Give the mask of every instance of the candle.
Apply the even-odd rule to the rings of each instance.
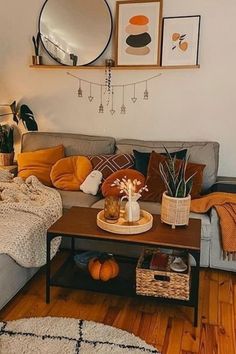
[[[128,217],[128,221],[131,222],[133,221],[132,214],[132,184],[131,180],[129,180],[128,191],[128,199],[129,207],[128,211],[129,209],[128,215],[129,213]]]

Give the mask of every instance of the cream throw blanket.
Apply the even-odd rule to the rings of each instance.
[[[43,266],[46,262],[46,231],[62,214],[62,204],[60,194],[55,190],[45,186],[34,176],[30,176],[24,181],[19,177],[14,178],[9,172],[4,171],[0,171],[0,252],[10,256],[20,265],[26,267],[38,267]],[[55,255],[62,239],[58,237],[51,241],[51,258]]]

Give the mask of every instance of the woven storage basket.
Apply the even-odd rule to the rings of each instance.
[[[172,228],[175,228],[175,226],[188,225],[189,221],[190,208],[191,200],[191,196],[189,195],[188,197],[184,198],[176,198],[170,197],[164,192],[162,197],[161,212],[161,221],[167,224],[172,225]]]
[[[12,153],[0,153],[0,165],[5,166],[9,166],[13,165],[14,153],[15,152],[10,152]]]
[[[188,268],[185,272],[181,273],[174,272],[170,269],[170,265],[175,256],[169,255],[168,259],[168,263],[166,271],[146,269],[141,268],[142,263],[145,257],[153,254],[159,252],[158,250],[148,249],[144,250],[139,259],[136,269],[136,292],[138,295],[158,297],[162,297],[174,299],[185,300],[189,300],[190,292],[190,278],[191,268],[188,263]]]

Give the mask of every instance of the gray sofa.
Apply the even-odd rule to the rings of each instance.
[[[147,152],[154,150],[158,152],[163,151],[163,144],[171,151],[175,151],[183,148],[187,148],[190,155],[190,161],[206,164],[204,171],[203,190],[204,192],[216,182],[217,177],[219,154],[219,144],[216,142],[190,142],[146,141],[127,139],[116,140],[111,137],[90,136],[77,134],[33,132],[22,135],[22,152],[31,151],[63,144],[65,148],[66,156],[77,155],[108,154],[119,153],[132,153],[133,149],[140,151]],[[192,213],[191,217],[201,219],[202,223],[201,240],[201,266],[227,270],[230,271],[236,271],[236,263],[232,261],[224,261],[221,257],[220,235],[219,222],[218,217],[214,209],[208,214],[198,214]],[[18,266],[8,255],[0,254],[0,309],[4,306],[22,287],[35,273],[38,269],[28,269]],[[87,207],[102,208],[103,204],[103,200],[98,196],[87,195],[82,192],[63,191],[59,191],[61,195],[64,209],[68,209],[72,206],[82,206]],[[130,247],[119,245],[119,250],[116,245],[111,244],[109,250],[112,252],[127,253],[136,255],[140,252],[139,248]],[[160,213],[160,203],[141,202],[141,207],[153,213]],[[82,249],[94,249],[94,243],[79,241],[76,246]],[[106,244],[100,242],[95,246],[99,250],[108,250]],[[64,248],[68,246],[63,239],[62,245]]]

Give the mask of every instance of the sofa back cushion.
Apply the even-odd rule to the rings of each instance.
[[[61,133],[39,132],[30,132],[22,135],[21,150],[23,152],[33,151],[37,150],[55,146],[58,145],[63,145],[65,149],[65,156],[83,155],[108,154],[113,154],[115,149],[115,139],[111,137],[107,137],[86,135],[79,134]]]
[[[167,141],[147,141],[131,139],[122,139],[117,141],[117,153],[131,153],[134,149],[139,151],[148,152],[152,152],[153,150],[159,153],[165,152],[163,146],[164,146],[171,152],[180,150],[184,149],[188,149],[188,155],[190,155],[190,162],[192,162],[206,165],[203,172],[203,184],[202,191],[204,192],[216,182],[217,172],[218,172],[219,154],[219,143],[215,142],[199,142]]]

